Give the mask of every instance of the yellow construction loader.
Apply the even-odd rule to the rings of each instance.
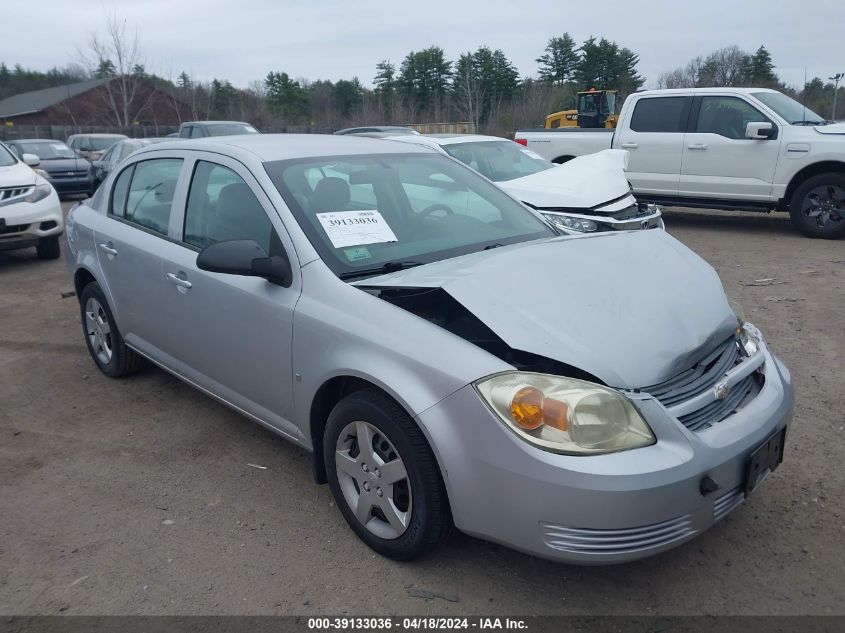
[[[545,122],[545,128],[573,127],[590,128],[615,128],[619,118],[616,112],[616,104],[617,90],[597,90],[593,88],[587,91],[577,92],[578,102],[578,108],[556,112],[548,115]]]

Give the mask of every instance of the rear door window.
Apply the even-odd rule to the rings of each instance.
[[[110,213],[142,227],[167,236],[172,203],[183,160],[167,158],[148,160],[136,163],[125,170],[116,179],[112,194]]]
[[[677,96],[679,97],[654,97],[642,98],[637,101],[631,120],[630,129],[637,132],[678,133],[685,132],[689,103],[692,97]]]

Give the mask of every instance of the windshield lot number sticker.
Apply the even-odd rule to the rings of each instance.
[[[318,213],[317,217],[331,242],[335,248],[390,242],[396,242],[397,238],[381,214],[376,210],[362,210],[360,211],[346,211]]]

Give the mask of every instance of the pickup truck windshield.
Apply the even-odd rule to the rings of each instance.
[[[379,154],[286,160],[266,163],[265,169],[305,233],[325,263],[338,275],[346,278],[365,270],[400,268],[409,265],[428,263],[498,246],[555,236],[555,232],[528,210],[472,171],[442,155],[426,154]]]
[[[468,165],[494,182],[503,182],[526,176],[552,168],[554,164],[531,151],[511,141],[483,141],[449,144],[441,146],[448,154]]]
[[[824,119],[795,100],[781,93],[775,92],[759,92],[752,93],[754,97],[773,110],[780,116],[792,125],[823,125],[827,123]]]

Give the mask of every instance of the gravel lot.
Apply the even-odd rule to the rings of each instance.
[[[791,370],[797,389],[796,418],[786,446],[785,463],[745,505],[699,538],[661,556],[622,566],[586,568],[549,563],[456,533],[435,554],[415,563],[396,563],[375,556],[344,524],[327,488],[312,483],[307,454],[155,368],[127,380],[111,380],[98,373],[83,344],[76,300],[60,296],[72,288],[62,260],[42,263],[29,251],[0,254],[0,614],[501,614],[844,614],[845,558],[844,468],[845,243],[803,239],[783,216],[669,210],[667,229],[707,259],[719,272],[729,295],[738,300]]]

